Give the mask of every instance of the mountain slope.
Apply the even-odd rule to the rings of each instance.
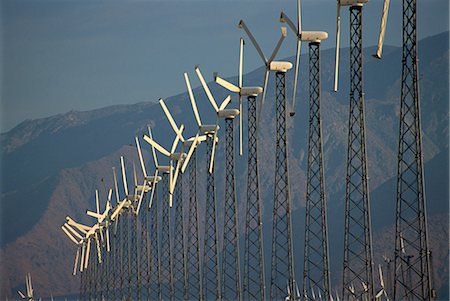
[[[86,112],[71,112],[43,119],[26,121],[10,131],[1,135],[2,152],[1,239],[0,263],[3,277],[0,298],[11,294],[11,290],[21,284],[24,273],[32,272],[36,291],[41,295],[60,294],[78,291],[78,282],[70,276],[74,249],[59,228],[67,214],[88,222],[88,218],[83,216],[86,208],[93,208],[93,192],[98,187],[104,193],[111,183],[111,166],[118,165],[119,156],[124,153],[129,163],[135,156],[135,150],[127,145],[133,143],[134,136],[144,133],[148,123],[154,127],[155,139],[165,146],[170,146],[173,134],[159,106],[153,103],[141,103],[135,105],[117,106]],[[384,183],[396,175],[396,165],[401,68],[401,48],[386,47],[383,60],[379,61],[370,58],[373,48],[365,49],[365,74],[367,145],[369,162],[370,188],[374,193],[372,199],[374,227],[379,223],[391,225],[392,219],[382,220],[379,215],[377,191],[392,195],[392,187],[384,189]],[[339,231],[342,227],[347,136],[348,98],[348,49],[342,49],[340,92],[331,94],[333,72],[333,50],[322,51],[322,109],[326,191],[328,201],[330,229],[336,231],[331,249],[341,252]],[[425,162],[433,159],[437,154],[441,157],[448,153],[448,33],[422,40],[419,45],[423,134]],[[307,58],[303,56],[301,62],[300,86],[295,118],[288,121],[289,137],[291,197],[296,211],[294,225],[303,228],[303,210],[306,168],[308,111]],[[270,232],[272,211],[274,150],[273,140],[275,128],[274,80],[271,76],[260,133],[259,156],[265,230]],[[183,123],[191,135],[196,129],[187,93],[168,98],[166,102],[178,123]],[[239,212],[245,212],[246,155],[236,158],[237,188]],[[223,142],[218,146],[216,176],[218,213],[223,205]],[[203,122],[214,122],[215,115],[201,88],[195,88],[194,92]],[[203,158],[204,150],[202,146],[198,153],[200,215],[203,219],[204,174],[206,167]],[[261,68],[244,75],[245,85],[261,84],[263,72]],[[302,231],[295,230],[296,262],[301,263]],[[211,83],[211,91],[219,101],[226,96],[226,91]],[[431,211],[430,224],[435,212],[449,212],[441,202]],[[437,182],[434,178],[427,178],[427,185],[439,185],[440,192],[448,183]],[[292,74],[287,75],[287,91],[289,96],[292,90]],[[239,215],[240,229],[244,228],[244,215]],[[191,71],[191,82],[199,84]],[[439,160],[434,169],[443,169]],[[337,259],[333,268],[340,269]],[[333,270],[334,280],[340,275]],[[299,264],[295,267],[299,276],[300,268]],[[219,213],[219,225],[223,218]]]

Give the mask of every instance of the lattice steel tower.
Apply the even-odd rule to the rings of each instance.
[[[330,283],[328,241],[327,210],[325,194],[324,179],[322,133],[321,112],[320,96],[321,94],[320,73],[320,47],[321,39],[326,39],[328,35],[324,32],[318,32],[309,38],[309,94],[310,98],[309,115],[308,158],[306,198],[305,235],[303,282],[303,293],[306,299],[311,296],[313,290],[323,296],[324,300],[330,300],[331,287]],[[306,37],[308,32],[302,32],[302,36]]]
[[[285,80],[286,70],[276,72],[276,144],[274,201],[272,239],[272,256],[270,300],[284,300],[291,291],[290,300],[295,300],[294,287],[294,268],[292,243],[291,204],[289,192],[288,165],[287,139],[286,116],[286,91]]]
[[[373,263],[371,229],[367,163],[365,131],[364,110],[363,73],[362,20],[362,3],[357,3],[350,6],[350,99],[348,141],[346,190],[345,223],[344,246],[343,277],[343,296],[345,300],[374,300],[373,275]]]
[[[202,287],[202,281],[200,265],[199,231],[198,218],[198,206],[196,190],[197,183],[196,182],[197,177],[196,174],[197,169],[196,166],[196,148],[193,153],[188,167],[189,195],[189,204],[188,223],[186,235],[187,235],[186,263],[187,277],[187,296],[188,300],[203,300],[202,296],[203,292]],[[186,141],[184,146],[189,148],[190,142]]]
[[[174,300],[187,300],[187,274],[185,258],[185,251],[184,218],[183,189],[183,178],[182,174],[179,174],[177,184],[175,188],[175,194],[174,198],[175,202],[175,225],[174,230],[173,253],[173,278]]]
[[[257,125],[256,114],[257,110],[256,95],[252,95],[247,97],[248,103],[248,157],[247,166],[248,170],[247,181],[247,197],[245,247],[243,296],[245,300],[265,300],[265,280],[264,267],[263,244],[262,219],[262,212],[259,185],[258,162],[257,139]]]
[[[161,275],[161,267],[159,247],[159,234],[158,211],[158,190],[153,186],[154,192],[154,198],[152,204],[150,208],[150,230],[149,234],[150,246],[149,254],[150,276],[148,285],[150,290],[150,300],[161,300],[161,281],[160,283]]]
[[[214,165],[212,172],[208,172],[210,166],[211,154],[213,146],[215,135],[209,133],[206,140],[207,148],[206,157],[207,155],[206,177],[207,179],[206,190],[205,226],[203,266],[203,277],[202,281],[204,292],[203,294],[204,300],[219,300],[221,296],[220,289],[219,259],[218,244],[218,238],[216,218],[216,203],[215,188]]]
[[[222,300],[241,300],[240,262],[239,249],[239,244],[237,214],[237,203],[235,187],[235,165],[234,130],[234,117],[240,112],[237,110],[227,110],[228,116],[225,117],[225,155],[226,159],[225,168],[225,193],[224,216],[223,246],[222,253]]]
[[[396,235],[395,252],[395,269],[394,300],[432,300],[432,294],[430,272],[430,265],[426,213],[426,202],[424,186],[423,163],[420,112],[420,97],[418,83],[418,59],[416,21],[416,0],[403,0],[403,39],[402,76],[400,114],[397,185]],[[402,253],[401,238],[403,242],[406,255]],[[402,270],[404,275],[409,275],[409,277],[402,278]]]
[[[163,195],[161,206],[161,227],[160,240],[161,238],[160,247],[160,276],[161,296],[163,300],[173,300],[173,276],[172,255],[171,234],[169,204],[169,173],[166,172],[162,174],[162,197]]]

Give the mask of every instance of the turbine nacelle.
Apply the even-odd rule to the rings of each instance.
[[[301,41],[310,42],[320,42],[327,39],[328,38],[328,34],[327,32],[319,31],[302,31],[301,36]]]
[[[287,72],[288,70],[292,69],[293,65],[292,63],[284,61],[272,61],[268,66],[268,70],[271,71]]]
[[[239,110],[235,109],[223,109],[225,110],[220,110],[218,113],[218,117],[220,118],[229,119],[233,119],[240,114]]]
[[[162,173],[166,173],[166,174],[170,173],[170,172],[172,168],[171,166],[157,166],[157,168],[156,168],[158,172]]]
[[[255,97],[262,93],[263,91],[262,87],[261,87],[255,86],[257,87],[242,87],[240,91],[241,96],[253,96]]]
[[[341,6],[362,6],[367,3],[368,3],[369,0],[338,0],[338,4]]]
[[[203,125],[199,126],[199,129],[200,133],[207,135],[212,135],[220,129],[219,125],[213,124],[215,125]]]

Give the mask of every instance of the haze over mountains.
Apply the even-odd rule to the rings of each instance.
[[[71,276],[75,248],[59,228],[67,214],[86,223],[94,223],[84,214],[87,208],[94,208],[94,191],[99,188],[104,200],[112,179],[111,166],[119,166],[119,155],[125,155],[129,169],[133,161],[137,162],[133,139],[144,134],[148,123],[153,127],[156,140],[168,148],[174,135],[158,104],[147,102],[133,105],[114,106],[87,112],[70,112],[43,119],[25,121],[7,133],[1,134],[2,155],[1,200],[1,236],[0,265],[3,277],[0,299],[13,296],[17,287],[22,285],[25,273],[31,272],[36,293],[41,296],[75,293],[79,288],[79,279]],[[374,240],[375,264],[382,263],[381,257],[385,252],[393,258],[396,177],[397,167],[398,119],[401,73],[401,48],[386,46],[381,62],[371,58],[374,48],[365,48],[365,83],[367,140]],[[419,67],[426,188],[428,205],[430,241],[435,268],[435,287],[439,289],[439,299],[448,299],[448,123],[449,41],[447,32],[423,40],[419,43],[420,59]],[[334,54],[331,49],[321,52],[322,78],[322,111],[326,193],[328,205],[330,248],[333,286],[340,284],[342,257],[348,105],[348,49],[342,49],[341,56],[340,92],[331,93],[332,87]],[[304,224],[304,199],[306,183],[308,109],[309,104],[307,56],[303,55],[301,59],[298,99],[295,118],[289,119],[289,159],[291,194],[294,209],[293,224],[296,278],[301,284]],[[275,117],[275,80],[270,77],[264,114],[261,122],[259,148],[260,177],[264,206],[265,256],[270,259],[270,246],[273,188]],[[197,130],[186,92],[165,100],[177,123],[186,125],[186,135],[192,135]],[[244,229],[246,181],[246,154],[236,158],[236,176],[240,230]],[[215,122],[214,111],[201,87],[192,68],[189,72],[202,121]],[[223,193],[224,189],[223,142],[219,142],[216,160],[216,183],[219,226],[222,222]],[[198,152],[200,221],[204,219],[204,177],[206,168],[203,145]],[[261,85],[263,78],[263,68],[244,74],[244,85]],[[227,96],[225,90],[212,83],[210,89],[218,102]],[[287,94],[290,100],[293,76],[290,72],[287,76]],[[246,139],[246,106],[244,105],[244,142]],[[147,166],[153,166],[148,152],[146,152]],[[225,133],[221,129],[219,137]]]

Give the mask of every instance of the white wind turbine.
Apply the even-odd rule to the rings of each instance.
[[[240,48],[239,61],[238,82],[238,86],[235,85],[219,77],[217,73],[214,74],[214,79],[216,83],[223,87],[231,92],[238,93],[239,97],[239,110],[240,114],[239,119],[239,133],[240,144],[239,152],[241,156],[243,154],[242,141],[242,115],[243,117],[242,98],[244,96],[248,97],[250,96],[255,97],[263,92],[263,89],[260,87],[243,87],[243,50],[245,43],[244,39],[240,37]]]
[[[213,135],[212,149],[211,153],[211,157],[209,169],[209,173],[212,173],[213,169],[214,162],[214,158],[216,145],[218,140],[217,133],[220,128],[217,123],[212,125],[210,124],[206,125],[202,123],[198,111],[195,99],[192,90],[189,79],[187,73],[184,73],[185,81],[187,86],[188,92],[193,110],[197,123],[199,127],[199,134],[206,135]]]
[[[159,102],[172,128],[183,144],[183,153],[185,148],[189,150],[184,159],[181,166],[181,171],[183,174],[187,166],[193,153],[200,143],[206,140],[206,135],[199,136],[199,133],[192,137],[185,139],[182,134],[181,127],[179,129],[163,99],[160,99]]]
[[[262,50],[243,20],[240,20],[238,27],[244,30],[248,36],[264,63],[266,68],[265,75],[263,93],[259,112],[258,121],[263,109],[266,94],[269,72],[272,71],[284,71],[288,70],[292,68],[292,63],[283,61],[274,61],[275,58],[287,34],[286,26],[281,28],[281,36],[278,42],[269,59],[266,58]]]
[[[159,144],[153,140],[152,134],[150,130],[150,136],[144,135],[143,139],[151,145],[153,154],[154,154],[154,159],[157,163],[157,159],[155,149],[159,151],[162,154],[169,158],[168,174],[169,172],[169,207],[172,207],[173,194],[181,165],[186,155],[185,153],[177,153],[176,148],[180,139],[180,138],[177,134],[174,140],[170,151],[167,150]],[[173,173],[173,160],[177,161],[177,165]],[[181,125],[180,130],[180,134],[184,129],[184,125]]]
[[[341,6],[350,6],[357,5],[362,6],[370,0],[337,0],[337,16],[336,20],[337,24],[336,29],[336,37],[335,58],[335,64],[334,85],[334,91],[336,92],[338,89],[339,66],[340,41],[340,14]]]
[[[385,296],[387,301],[389,301],[389,298],[386,292],[383,276],[382,271],[381,265],[379,265],[379,275],[381,287],[380,291],[376,294],[375,299],[377,301],[381,301],[382,299],[380,298],[384,295]]]
[[[297,25],[283,12],[281,11],[280,22],[287,23],[289,27],[293,30],[297,37],[297,47],[295,65],[295,71],[293,92],[292,109],[289,116],[295,116],[295,106],[296,96],[298,77],[298,73],[300,61],[301,42],[311,42],[320,41],[324,40],[328,38],[328,34],[326,32],[318,31],[303,31],[301,21],[301,4],[300,0],[297,0]]]
[[[32,284],[31,279],[31,275],[28,273],[26,276],[26,287],[27,291],[25,296],[19,289],[18,293],[22,299],[30,301],[34,301]]]
[[[92,227],[87,226],[74,221],[71,217],[67,216],[66,218],[66,222],[61,228],[65,233],[78,247],[75,259],[74,268],[73,274],[76,275],[78,260],[80,258],[80,272],[83,272],[86,267],[86,253],[90,251],[90,239],[88,238],[88,234]],[[76,229],[83,234],[81,236],[75,229]],[[76,236],[79,240],[75,239],[74,236]],[[80,248],[81,250],[81,259],[80,256]]]

